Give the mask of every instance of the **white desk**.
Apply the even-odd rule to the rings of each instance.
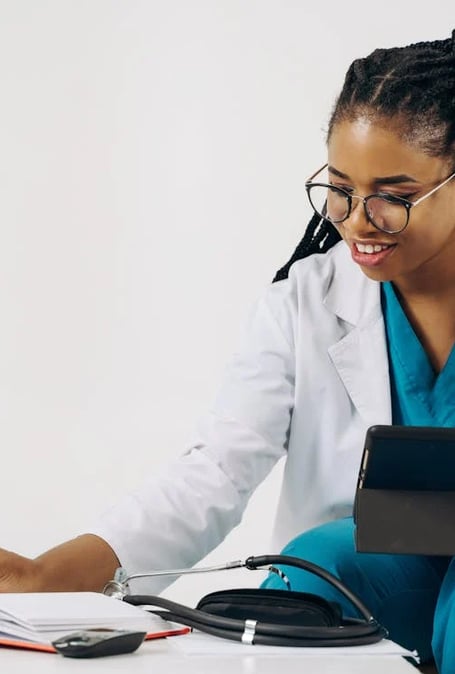
[[[300,674],[307,672],[314,674],[391,674],[417,674],[417,670],[403,658],[396,656],[331,656],[329,651],[325,656],[312,656],[309,649],[300,655],[256,655],[244,654],[219,656],[205,655],[183,655],[175,651],[169,640],[162,639],[143,644],[134,654],[92,659],[78,660],[47,653],[31,652],[0,648],[0,672],[7,674],[72,674],[76,672],[86,674],[109,674],[119,672],[135,674],[276,674],[280,672],[284,674]],[[191,635],[175,638],[191,638]]]

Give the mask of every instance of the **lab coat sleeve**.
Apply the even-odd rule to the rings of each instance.
[[[271,286],[255,307],[246,325],[240,347],[227,368],[223,382],[212,409],[201,421],[196,441],[184,454],[104,513],[91,530],[109,543],[116,553],[122,566],[130,573],[154,569],[190,567],[219,544],[231,529],[238,524],[251,494],[286,450],[294,396],[294,362],[293,313],[287,280]],[[156,594],[175,578],[151,580],[143,589]]]

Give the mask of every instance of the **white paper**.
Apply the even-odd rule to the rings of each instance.
[[[175,640],[170,644],[172,648],[186,655],[233,655],[237,656],[241,654],[268,655],[312,656],[318,655],[349,656],[401,656],[411,657],[420,662],[416,651],[410,651],[387,639],[384,639],[376,644],[361,646],[333,647],[285,647],[258,645],[249,645],[216,637],[196,631],[182,639]]]
[[[12,593],[0,594],[0,633],[36,641],[50,641],[71,631],[93,628],[122,629],[144,631],[155,633],[169,631],[173,627],[161,618],[145,612],[140,608],[98,593],[88,592],[57,592],[53,593]]]

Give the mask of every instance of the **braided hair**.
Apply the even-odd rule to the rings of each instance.
[[[450,39],[416,43],[403,47],[375,50],[367,57],[355,60],[348,69],[342,90],[336,102],[329,122],[328,140],[336,124],[346,121],[353,121],[360,116],[372,121],[395,126],[403,139],[431,156],[451,157],[455,164],[455,29]],[[273,282],[287,278],[290,266],[297,260],[316,253],[325,253],[342,238],[332,225],[315,214],[309,222],[303,237],[290,259],[275,275]]]

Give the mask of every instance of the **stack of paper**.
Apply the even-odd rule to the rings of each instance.
[[[14,593],[0,594],[0,645],[19,646],[49,651],[55,650],[50,645],[52,641],[73,631],[98,628],[131,630],[147,632],[149,638],[156,638],[186,633],[190,630],[165,621],[137,607],[98,593],[86,592],[69,593],[65,592],[53,593]]]

